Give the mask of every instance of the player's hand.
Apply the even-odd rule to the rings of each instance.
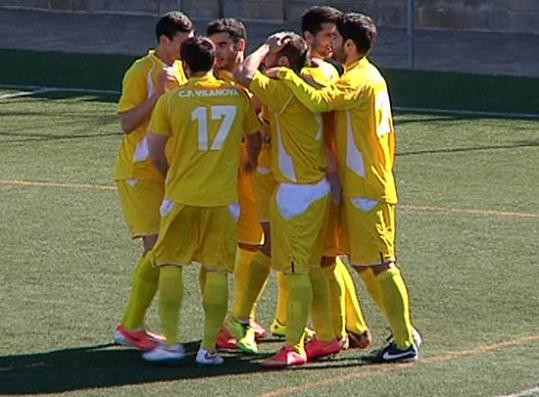
[[[276,66],[276,67],[269,68],[264,71],[264,74],[268,77],[274,79],[279,79],[279,72],[281,68],[280,66]]]
[[[174,68],[170,67],[166,67],[162,69],[158,76],[158,83],[156,89],[159,94],[161,94],[165,92],[169,89],[177,85],[178,83],[175,72]]]
[[[274,53],[279,52],[289,41],[290,43],[291,38],[289,34],[282,32],[278,33],[276,33],[271,35],[267,38],[266,43],[269,47],[270,52]]]

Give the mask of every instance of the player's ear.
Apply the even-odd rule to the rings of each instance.
[[[303,35],[306,42],[309,46],[309,47],[313,47],[312,46],[314,40],[314,38],[313,34],[308,31],[304,31]]]
[[[290,63],[287,57],[285,56],[279,56],[278,61],[277,59],[277,64],[280,66],[284,66],[289,67],[290,65]]]
[[[240,51],[245,51],[246,47],[246,41],[243,39],[239,39],[239,41],[237,43],[237,49]]]

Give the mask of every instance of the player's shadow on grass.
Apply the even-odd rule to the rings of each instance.
[[[188,342],[187,347],[189,355],[183,362],[173,365],[156,365],[143,361],[140,352],[116,347],[111,344],[59,350],[48,352],[0,357],[0,395],[61,393],[69,391],[148,383],[171,380],[205,378],[234,374],[242,374],[263,371],[258,362],[252,357],[239,356],[232,353],[225,354],[225,365],[216,367],[200,368],[195,365],[194,353],[198,347],[198,342]],[[257,356],[257,360],[265,356]]]

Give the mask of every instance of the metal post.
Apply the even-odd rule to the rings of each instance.
[[[183,11],[183,1],[181,0],[176,0],[176,10],[181,11]]]
[[[407,33],[409,37],[408,54],[408,63],[411,70],[415,69],[415,7],[414,0],[408,0],[408,14],[407,29]]]

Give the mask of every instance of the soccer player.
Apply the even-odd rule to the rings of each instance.
[[[318,90],[305,83],[293,70],[283,68],[277,74],[300,101],[312,111],[317,112],[336,111],[336,141],[339,163],[339,173],[343,188],[343,205],[344,234],[348,241],[347,250],[352,265],[368,283],[367,287],[377,300],[389,323],[393,337],[383,348],[375,353],[374,359],[383,362],[402,362],[416,360],[419,356],[418,341],[414,341],[413,329],[410,319],[409,295],[406,285],[399,269],[396,265],[395,244],[395,209],[397,201],[396,186],[393,173],[395,140],[389,97],[386,82],[376,67],[369,62],[367,56],[375,41],[378,30],[370,17],[356,13],[347,13],[338,21],[334,48],[337,58],[344,63],[345,73],[334,85]]]
[[[271,237],[271,268],[284,273],[288,289],[286,342],[282,349],[274,356],[262,362],[263,366],[276,368],[306,364],[308,357],[303,340],[310,309],[318,340],[326,346],[326,351],[338,352],[340,348],[331,324],[331,308],[329,304],[329,285],[320,267],[321,245],[329,201],[329,184],[325,177],[327,162],[326,148],[321,132],[322,126],[316,116],[299,103],[282,82],[270,79],[257,70],[263,61],[266,67],[286,65],[299,73],[307,62],[308,46],[301,37],[293,33],[272,36],[258,49],[246,58],[235,74],[238,81],[247,87],[270,109],[270,122],[272,142],[271,171],[278,184],[273,194],[270,209]]]
[[[150,116],[157,101],[166,91],[178,86],[186,81],[179,58],[181,43],[193,34],[194,26],[187,16],[179,12],[169,12],[162,16],[156,24],[155,31],[158,43],[156,48],[135,62],[124,75],[122,94],[118,106],[118,113],[124,135],[116,164],[115,177],[121,205],[132,238],[141,238],[143,246],[142,256],[135,268],[131,293],[123,319],[114,334],[114,339],[117,343],[141,350],[153,349],[157,343],[153,335],[149,334],[144,327],[144,315],[157,290],[158,270],[152,265],[151,250],[157,239],[160,219],[159,209],[164,193],[164,178],[149,159],[146,132]]]
[[[235,295],[234,302],[241,301],[249,265],[264,238],[262,229],[257,219],[255,192],[252,185],[251,176],[254,170],[243,166],[240,169],[238,185],[239,193],[240,217],[238,221],[238,258],[235,268]],[[233,18],[225,18],[212,21],[207,25],[206,32],[207,37],[216,45],[216,60],[214,70],[217,77],[231,83],[235,83],[233,74],[239,64],[243,62],[246,45],[247,35],[245,27],[241,21]],[[258,155],[260,151],[261,142],[257,145],[252,145],[253,151],[248,154],[246,145],[242,143],[241,160],[243,165],[257,164]],[[219,348],[232,348],[237,347],[237,341],[224,327],[217,341]],[[266,330],[255,320],[255,305],[251,308],[249,325],[253,330],[255,338],[261,338],[266,334]]]
[[[328,177],[332,190],[330,205],[330,213],[322,261],[322,266],[329,280],[335,329],[337,337],[342,341],[344,347],[351,347],[366,348],[371,344],[371,337],[362,312],[354,282],[345,264],[340,260],[336,261],[336,257],[340,250],[339,213],[341,202],[341,188],[336,166],[334,114],[330,112],[322,115],[324,122],[324,131],[329,151],[329,162]],[[325,6],[314,6],[305,11],[301,19],[301,26],[303,35],[311,50],[311,60],[317,65],[302,70],[302,77],[308,75],[316,87],[323,87],[335,82],[339,77],[341,65],[333,61],[333,42],[336,32],[336,23],[343,13],[333,7]],[[322,71],[323,77],[319,77]]]
[[[162,175],[166,175],[165,198],[160,208],[161,220],[158,240],[154,249],[155,262],[159,268],[159,313],[166,341],[143,355],[144,359],[155,362],[183,360],[185,353],[179,334],[179,318],[183,289],[183,267],[195,262],[205,267],[206,275],[202,290],[205,319],[203,340],[196,356],[197,363],[204,365],[218,365],[223,363],[222,357],[217,353],[215,343],[227,311],[228,289],[227,273],[233,271],[236,251],[236,224],[240,211],[237,201],[237,186],[241,141],[244,136],[250,146],[252,136],[257,134],[260,124],[250,100],[242,89],[215,78],[212,71],[215,59],[215,46],[208,38],[197,37],[186,40],[182,45],[180,52],[188,82],[160,98],[152,115],[147,135],[150,155]],[[169,163],[165,151],[167,139],[173,142]]]

